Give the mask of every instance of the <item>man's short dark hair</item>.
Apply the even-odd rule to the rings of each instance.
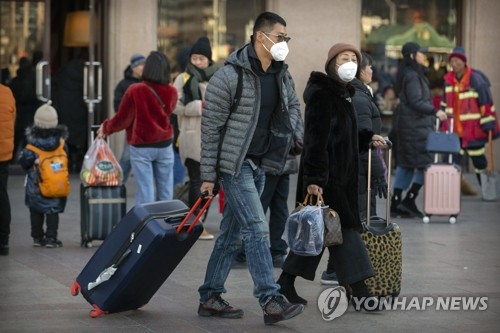
[[[253,33],[254,35],[259,31],[263,31],[270,32],[267,30],[271,30],[274,25],[278,23],[284,26],[286,26],[286,21],[280,16],[274,13],[270,12],[262,12],[256,19],[253,29]]]

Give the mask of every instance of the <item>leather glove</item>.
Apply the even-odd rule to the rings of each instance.
[[[495,125],[496,123],[494,118],[492,117],[483,117],[481,120],[481,127],[484,132],[488,132],[493,130],[495,129]],[[492,118],[490,121],[489,118]]]
[[[379,178],[377,178],[372,181],[372,189],[379,198],[382,198],[387,199],[387,187],[388,185],[384,176]]]

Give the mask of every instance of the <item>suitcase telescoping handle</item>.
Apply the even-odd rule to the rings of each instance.
[[[213,196],[209,197],[206,195],[209,193],[202,193],[195,203],[186,215],[182,221],[176,229],[176,234],[179,234],[182,230],[184,226],[197,208],[199,207],[201,203],[205,200],[204,204],[195,217],[193,221],[190,225],[186,231],[188,235],[192,230],[210,205],[213,198]]]
[[[385,138],[386,143],[386,147],[388,151],[387,166],[387,187],[386,210],[386,225],[388,226],[390,222],[390,199],[389,201],[390,194],[391,172],[392,167],[391,163],[392,155],[392,142],[387,138]],[[370,216],[371,214],[370,210],[371,204],[371,164],[372,150],[376,148],[373,146],[373,142],[370,142],[369,146],[368,155],[368,163],[367,186],[367,225],[370,225]]]

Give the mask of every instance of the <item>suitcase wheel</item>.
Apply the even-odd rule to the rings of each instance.
[[[96,318],[102,315],[107,313],[107,311],[104,311],[99,308],[96,304],[94,304],[92,305],[94,309],[89,312],[90,317],[95,318]]]
[[[71,293],[73,296],[77,296],[79,294],[80,290],[81,289],[79,284],[75,281],[72,286],[71,289]]]
[[[450,216],[449,221],[450,224],[455,224],[457,219],[456,218],[455,216]]]
[[[423,223],[427,224],[428,223],[430,222],[430,216],[424,216],[423,219]]]

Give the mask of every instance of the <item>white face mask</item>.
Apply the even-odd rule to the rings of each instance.
[[[275,61],[284,61],[286,57],[289,52],[288,44],[284,41],[282,42],[274,43],[269,37],[264,34],[264,36],[268,39],[274,44],[269,51],[264,44],[262,44],[264,47],[271,55]]]
[[[349,82],[353,80],[356,74],[357,70],[357,64],[351,61],[343,64],[339,66],[338,70],[338,74],[341,80],[345,82]]]

